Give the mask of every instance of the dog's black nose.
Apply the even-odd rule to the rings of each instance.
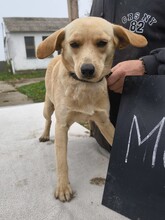
[[[81,67],[81,72],[83,76],[83,77],[88,78],[92,78],[94,74],[95,70],[95,66],[94,68],[93,64],[83,64]]]

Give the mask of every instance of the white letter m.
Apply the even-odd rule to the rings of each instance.
[[[128,161],[128,158],[129,154],[131,141],[132,133],[134,125],[135,123],[136,129],[138,140],[138,146],[140,146],[142,144],[152,136],[155,131],[159,128],[155,143],[152,156],[152,167],[156,166],[155,165],[157,152],[159,142],[164,125],[165,121],[165,117],[163,117],[163,118],[153,129],[142,141],[141,137],[138,121],[136,115],[134,115],[131,126],[129,136],[127,150],[125,158],[125,163],[129,162]],[[164,154],[163,159],[165,159],[165,155]],[[164,163],[165,165],[165,160]]]

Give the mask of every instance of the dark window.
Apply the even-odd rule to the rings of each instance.
[[[44,40],[49,36],[42,36],[42,40]]]
[[[36,57],[35,54],[35,48],[34,37],[30,36],[26,37],[24,37],[25,41],[25,45],[27,58],[35,58]]]

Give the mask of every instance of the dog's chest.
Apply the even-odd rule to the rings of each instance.
[[[109,107],[109,105],[107,89],[103,87],[99,86],[91,86],[91,87],[88,85],[82,85],[78,86],[71,86],[65,89],[65,99],[67,108],[71,111],[77,112],[78,113],[87,115],[91,116],[97,111],[108,111]]]

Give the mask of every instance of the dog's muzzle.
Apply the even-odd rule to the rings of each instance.
[[[93,78],[93,77],[95,73],[95,69],[94,65],[89,63],[90,64],[83,64],[81,67],[81,73],[83,78],[85,78],[89,79]]]

